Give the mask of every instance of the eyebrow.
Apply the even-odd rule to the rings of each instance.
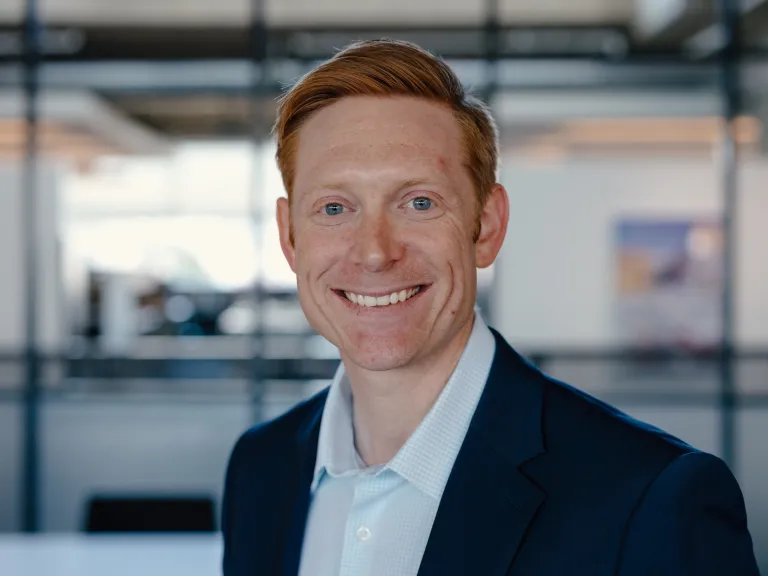
[[[407,180],[402,183],[399,188],[401,190],[405,188],[408,188],[421,185],[433,183],[437,183],[436,179],[429,177],[420,177]]]
[[[397,184],[396,189],[400,190],[422,185],[444,185],[448,182],[440,182],[441,178],[422,176],[403,181]],[[328,182],[330,183],[321,184],[314,186],[307,191],[311,194],[314,194],[323,191],[329,191],[350,192],[350,186],[342,182]]]

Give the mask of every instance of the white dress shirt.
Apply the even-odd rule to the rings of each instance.
[[[351,390],[342,365],[340,365],[329,391],[322,417],[310,506],[303,544],[299,576],[416,576],[421,562],[444,489],[485,385],[495,352],[495,338],[477,312],[472,332],[458,365],[435,403],[421,423],[393,459],[385,465],[366,467],[355,450]]]

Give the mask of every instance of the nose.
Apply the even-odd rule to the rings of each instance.
[[[366,270],[372,272],[382,271],[401,258],[403,250],[402,243],[398,241],[395,229],[386,213],[369,214],[361,219],[357,225],[351,249],[351,254],[355,263],[361,266]]]

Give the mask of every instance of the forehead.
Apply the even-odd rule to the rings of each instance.
[[[432,167],[444,170],[461,167],[462,161],[462,142],[459,124],[449,108],[426,100],[404,97],[346,97],[314,114],[300,130],[296,161],[297,179],[304,173],[313,173],[330,171],[351,163],[357,166],[395,161],[405,164],[421,164],[426,170]]]

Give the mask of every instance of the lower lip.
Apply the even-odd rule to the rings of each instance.
[[[349,309],[361,312],[367,312],[374,313],[390,311],[391,312],[408,309],[416,301],[428,290],[430,286],[420,286],[419,290],[416,294],[404,301],[384,306],[363,306],[352,302],[342,293],[335,291],[334,292],[347,306]]]

